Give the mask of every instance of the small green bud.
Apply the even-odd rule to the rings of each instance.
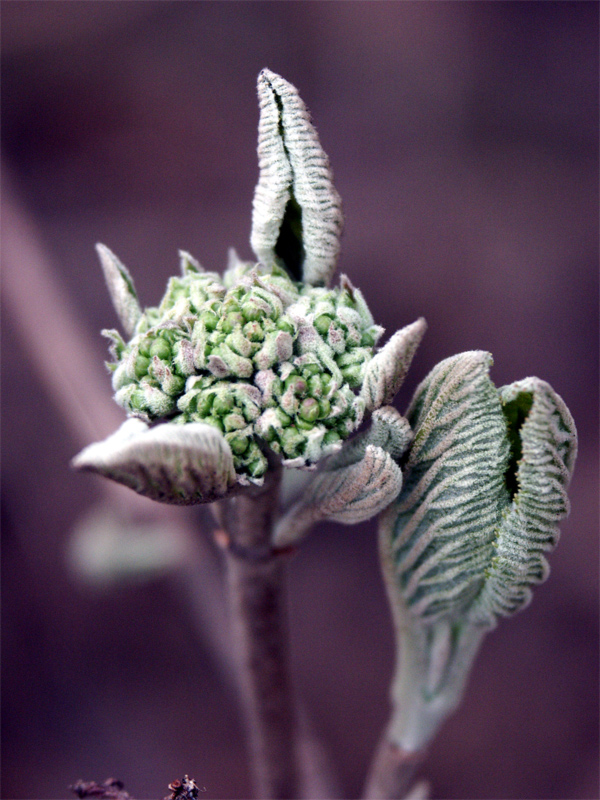
[[[308,378],[307,384],[308,392],[312,397],[319,397],[322,395],[323,391],[321,379],[321,376],[317,375],[313,375]]]
[[[292,335],[295,335],[296,331],[293,324],[288,320],[284,318],[280,318],[277,322],[277,328],[282,331],[286,332]]]
[[[213,403],[215,399],[215,394],[212,392],[208,393],[203,393],[197,401],[196,406],[198,414],[202,417],[206,417],[210,415],[212,408]]]
[[[319,413],[318,418],[320,419],[324,419],[328,417],[331,410],[331,406],[330,402],[326,399],[320,399],[318,402],[319,409]]]
[[[200,315],[200,319],[204,324],[207,331],[211,332],[215,330],[217,326],[218,321],[218,317],[214,312],[210,310],[206,310]]]
[[[307,389],[307,385],[306,381],[296,374],[291,374],[285,381],[285,389],[287,390],[291,388],[294,394],[302,396],[306,393]]]
[[[236,455],[243,455],[248,449],[249,443],[248,438],[236,430],[235,432],[226,434],[225,439],[227,440],[232,451]]]
[[[341,369],[342,375],[347,382],[351,386],[349,387],[355,388],[361,385],[362,365],[354,364]]]
[[[224,434],[224,426],[222,422],[219,418],[211,416],[202,419],[202,421],[216,428]]]
[[[265,335],[264,331],[262,327],[259,323],[254,321],[250,321],[244,326],[243,331],[245,336],[252,342],[263,342]]]
[[[248,301],[243,304],[241,309],[243,317],[247,322],[260,320],[264,315],[264,311],[255,303]]]
[[[298,413],[301,418],[307,422],[314,422],[318,418],[320,409],[319,408],[319,404],[314,398],[305,398],[302,402]]]
[[[302,371],[302,377],[307,380],[320,374],[323,368],[319,365],[314,363],[310,363],[303,366]]]
[[[334,430],[330,430],[325,433],[323,440],[323,445],[330,446],[337,443],[341,441],[339,434]]]
[[[129,401],[133,409],[139,411],[145,411],[147,407],[146,398],[143,390],[135,390],[130,396]]]
[[[267,470],[268,464],[266,459],[261,453],[261,457],[256,459],[249,464],[247,468],[250,475],[254,478],[258,478],[263,476]]]
[[[232,333],[237,326],[243,324],[244,320],[243,315],[239,312],[229,312],[226,317],[221,319],[220,326],[221,330],[226,333]]]
[[[380,329],[376,327],[372,327],[362,332],[362,334],[360,342],[360,346],[372,348],[378,340],[380,335]]]
[[[234,398],[229,394],[220,394],[215,397],[212,406],[212,412],[216,415],[221,415],[226,414],[234,408]]]
[[[223,419],[223,424],[226,431],[230,431],[241,430],[247,426],[247,422],[241,414],[237,413],[233,413],[226,415]]]
[[[305,437],[301,434],[295,426],[291,426],[283,431],[281,438],[281,443],[283,451],[288,457],[292,458],[300,454],[300,450],[305,441]]]
[[[291,423],[291,417],[287,414],[279,407],[275,409],[275,413],[280,422],[283,427],[288,427]]]
[[[314,326],[320,335],[325,336],[328,332],[332,322],[332,318],[325,314],[321,314],[314,322]]]
[[[139,354],[137,358],[136,358],[134,371],[137,378],[140,379],[147,374],[150,363],[150,359]]]
[[[306,431],[306,432],[314,430],[314,423],[304,420],[301,416],[297,415],[295,418],[295,424],[298,429],[302,431]]]
[[[150,346],[149,351],[149,356],[156,356],[160,359],[166,361],[172,358],[171,348],[168,342],[161,335],[154,340]]]

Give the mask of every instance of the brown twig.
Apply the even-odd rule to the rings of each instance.
[[[296,754],[296,724],[295,699],[291,680],[285,588],[285,554],[274,552],[269,542],[275,518],[280,475],[277,470],[270,474],[264,488],[255,495],[245,494],[232,498],[220,505],[218,517],[225,534],[220,541],[225,545],[234,642],[240,673],[240,681],[253,766],[256,794],[261,799],[298,797],[300,778]]]

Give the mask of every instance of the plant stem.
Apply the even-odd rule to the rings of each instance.
[[[416,771],[424,760],[425,754],[424,750],[413,752],[403,750],[384,735],[375,754],[367,781],[364,796],[368,800],[400,800],[406,796],[409,790]]]
[[[255,495],[241,494],[220,504],[219,520],[227,536],[226,556],[234,642],[240,673],[240,682],[254,773],[256,796],[263,799],[297,797],[299,790],[299,772],[296,755],[296,723],[295,700],[291,679],[285,587],[285,556],[274,551],[270,545],[271,533],[277,510],[279,473],[270,475],[262,491]]]

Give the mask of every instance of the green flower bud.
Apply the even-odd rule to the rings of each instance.
[[[206,310],[201,313],[200,319],[207,331],[211,332],[215,330],[218,322],[218,318],[216,314],[211,310]]]
[[[214,399],[212,406],[212,413],[220,416],[226,414],[234,408],[234,398],[229,394],[219,394]]]
[[[249,441],[247,437],[238,431],[225,434],[225,437],[234,455],[243,455],[248,449],[249,445]]]
[[[305,442],[305,438],[303,434],[299,432],[295,426],[290,426],[283,431],[281,438],[281,444],[283,451],[288,458],[293,458],[299,455],[302,447]]]
[[[150,363],[150,359],[141,355],[136,358],[135,365],[135,374],[137,378],[142,378],[147,374]]]
[[[216,274],[203,272],[186,258],[181,277],[170,279],[161,306],[139,312],[132,341],[126,344],[117,333],[111,334],[111,353],[115,361],[112,377],[116,400],[129,412],[155,422],[169,416],[173,423],[205,422],[223,432],[231,441],[234,463],[240,480],[253,479],[266,469],[266,459],[257,442],[263,441],[297,466],[316,462],[332,444],[355,430],[361,418],[352,388],[358,387],[364,363],[372,357],[372,349],[361,340],[376,341],[371,317],[352,305],[347,278],[339,290],[294,283],[281,268],[235,262],[222,282]],[[127,285],[123,290],[124,272],[119,272],[119,292],[130,302]]]
[[[314,326],[319,333],[323,336],[326,336],[332,323],[332,318],[325,314],[318,316],[314,323]]]
[[[319,416],[320,410],[318,402],[312,398],[307,398],[302,401],[298,414],[301,418],[307,422],[314,422]]]
[[[164,337],[157,337],[150,346],[149,351],[149,356],[157,356],[159,359],[167,361],[172,357],[171,347]]]

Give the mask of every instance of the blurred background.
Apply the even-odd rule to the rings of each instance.
[[[112,248],[132,271],[143,304],[154,305],[178,267],[177,248],[189,250],[207,269],[222,270],[230,245],[247,259],[256,162],[256,75],[266,65],[295,84],[312,113],[344,203],[346,225],[339,267],[362,289],[376,318],[390,333],[424,314],[430,327],[397,403],[404,410],[417,384],[440,359],[471,348],[492,351],[497,386],[534,374],[550,382],[569,405],[580,432],[580,454],[572,486],[572,512],[551,562],[552,578],[537,590],[530,609],[501,624],[484,644],[463,705],[433,745],[423,772],[431,781],[433,798],[596,798],[598,787],[598,9],[597,3],[339,2],[94,2],[3,2],[2,7],[3,301],[2,634],[2,798],[62,798],[77,779],[120,778],[134,797],[162,798],[170,781],[189,773],[210,798],[243,798],[251,794],[242,731],[229,669],[218,554],[211,542],[208,512],[149,509],[89,476],[71,473],[68,460],[86,444],[111,432],[123,417],[111,399],[101,328],[117,325],[93,248],[98,240]],[[373,525],[348,528],[329,525],[315,531],[290,564],[290,606],[295,682],[315,739],[338,775],[337,797],[359,797],[368,762],[388,715],[388,686],[393,664],[392,628],[379,574]],[[145,540],[135,524],[151,520],[156,535]]]

